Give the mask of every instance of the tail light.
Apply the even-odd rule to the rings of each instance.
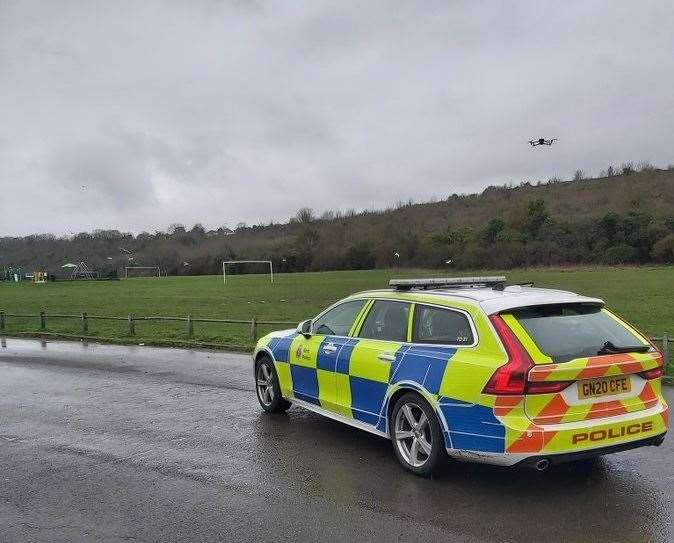
[[[638,375],[645,379],[649,380],[661,378],[664,374],[664,366],[658,366],[658,367],[639,373]]]
[[[489,318],[504,346],[508,355],[508,362],[496,370],[484,388],[484,393],[498,395],[524,395],[527,387],[527,373],[534,365],[530,356],[512,331],[507,325],[501,316],[493,313]]]
[[[566,388],[575,381],[546,381],[544,382],[529,382],[526,387],[526,394],[535,394],[556,393],[560,392]]]
[[[498,395],[514,395],[556,393],[560,392],[570,385],[573,381],[528,382],[527,379],[529,370],[534,366],[532,359],[517,337],[507,325],[501,316],[493,313],[489,318],[503,343],[509,358],[506,364],[498,368],[484,388],[484,393]]]

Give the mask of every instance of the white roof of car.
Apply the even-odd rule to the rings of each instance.
[[[605,304],[602,299],[584,296],[568,291],[514,285],[505,287],[502,291],[491,288],[468,288],[446,289],[411,291],[427,294],[435,294],[465,300],[475,301],[488,314],[495,313],[520,307],[557,304],[576,303]]]
[[[501,290],[483,286],[463,288],[416,288],[405,290],[386,289],[362,292],[353,296],[360,296],[365,295],[376,296],[378,292],[398,293],[406,299],[412,301],[415,294],[427,296],[438,296],[438,304],[452,299],[465,302],[472,302],[481,307],[485,313],[490,314],[517,308],[532,306],[575,303],[582,303],[604,305],[604,301],[600,298],[588,297],[567,291],[516,285],[507,286]]]

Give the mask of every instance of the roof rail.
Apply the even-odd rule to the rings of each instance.
[[[465,277],[443,278],[407,279],[393,279],[389,281],[389,286],[398,290],[425,289],[449,287],[456,288],[492,287],[496,290],[502,290],[505,286],[506,276],[486,276],[484,277]]]

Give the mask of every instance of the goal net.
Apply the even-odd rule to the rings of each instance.
[[[158,266],[129,266],[125,268],[125,278],[144,277],[161,277],[162,275],[161,268]]]
[[[273,264],[271,260],[232,260],[230,261],[223,261],[222,267],[223,273],[223,282],[226,283],[228,276],[234,275],[245,272],[248,273],[260,273],[260,270],[264,270],[264,274],[269,273],[270,283],[274,282]]]

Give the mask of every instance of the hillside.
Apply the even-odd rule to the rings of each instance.
[[[327,211],[318,219],[311,210],[303,210],[287,223],[252,226],[241,225],[235,230],[206,231],[198,224],[190,230],[175,224],[169,231],[135,235],[114,231],[100,231],[63,238],[43,234],[18,238],[0,238],[0,267],[18,266],[27,271],[40,268],[59,273],[64,262],[87,261],[92,268],[105,271],[129,265],[129,256],[120,250],[121,246],[133,254],[131,265],[161,265],[170,274],[218,273],[222,259],[273,259],[279,271],[347,269],[399,266],[446,267],[448,259],[455,268],[497,268],[584,263],[618,263],[671,262],[674,258],[674,170],[647,169],[643,171],[586,180],[489,187],[479,194],[451,196],[439,202],[400,205],[386,210],[342,213]]]

